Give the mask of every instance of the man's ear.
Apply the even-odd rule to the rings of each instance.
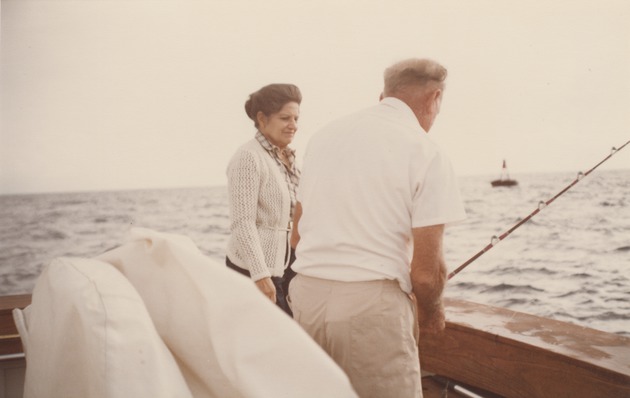
[[[436,113],[439,113],[441,107],[442,95],[443,93],[441,89],[437,89],[434,94],[434,103],[437,109],[436,108]]]
[[[442,95],[442,91],[441,89],[437,89],[433,94],[433,100],[436,101],[440,100]]]

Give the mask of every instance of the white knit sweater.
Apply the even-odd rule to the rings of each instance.
[[[227,248],[227,255],[232,262],[240,267],[249,271],[254,281],[271,276],[282,276],[285,268],[285,257],[288,238],[288,226],[290,219],[290,195],[286,181],[276,162],[255,138],[240,147],[233,156],[227,168],[228,186],[228,194],[231,222],[231,234]]]

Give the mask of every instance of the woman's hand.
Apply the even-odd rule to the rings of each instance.
[[[270,277],[266,277],[255,282],[256,285],[264,295],[268,297],[273,303],[276,303],[276,289]]]

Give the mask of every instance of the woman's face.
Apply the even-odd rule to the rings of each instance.
[[[257,116],[260,131],[272,144],[282,149],[286,147],[291,143],[298,128],[297,124],[299,116],[299,104],[295,102],[288,102],[281,108],[279,112],[267,116],[259,111]]]

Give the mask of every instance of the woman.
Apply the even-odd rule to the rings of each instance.
[[[231,223],[231,233],[227,249],[226,265],[242,274],[251,277],[261,291],[287,313],[292,315],[285,298],[290,279],[295,275],[289,266],[295,258],[289,243],[291,223],[300,173],[295,162],[295,152],[288,146],[292,141],[297,130],[301,97],[300,89],[293,84],[271,84],[250,95],[245,104],[245,111],[256,127],[255,137],[240,147],[233,156],[227,169],[228,189]]]

